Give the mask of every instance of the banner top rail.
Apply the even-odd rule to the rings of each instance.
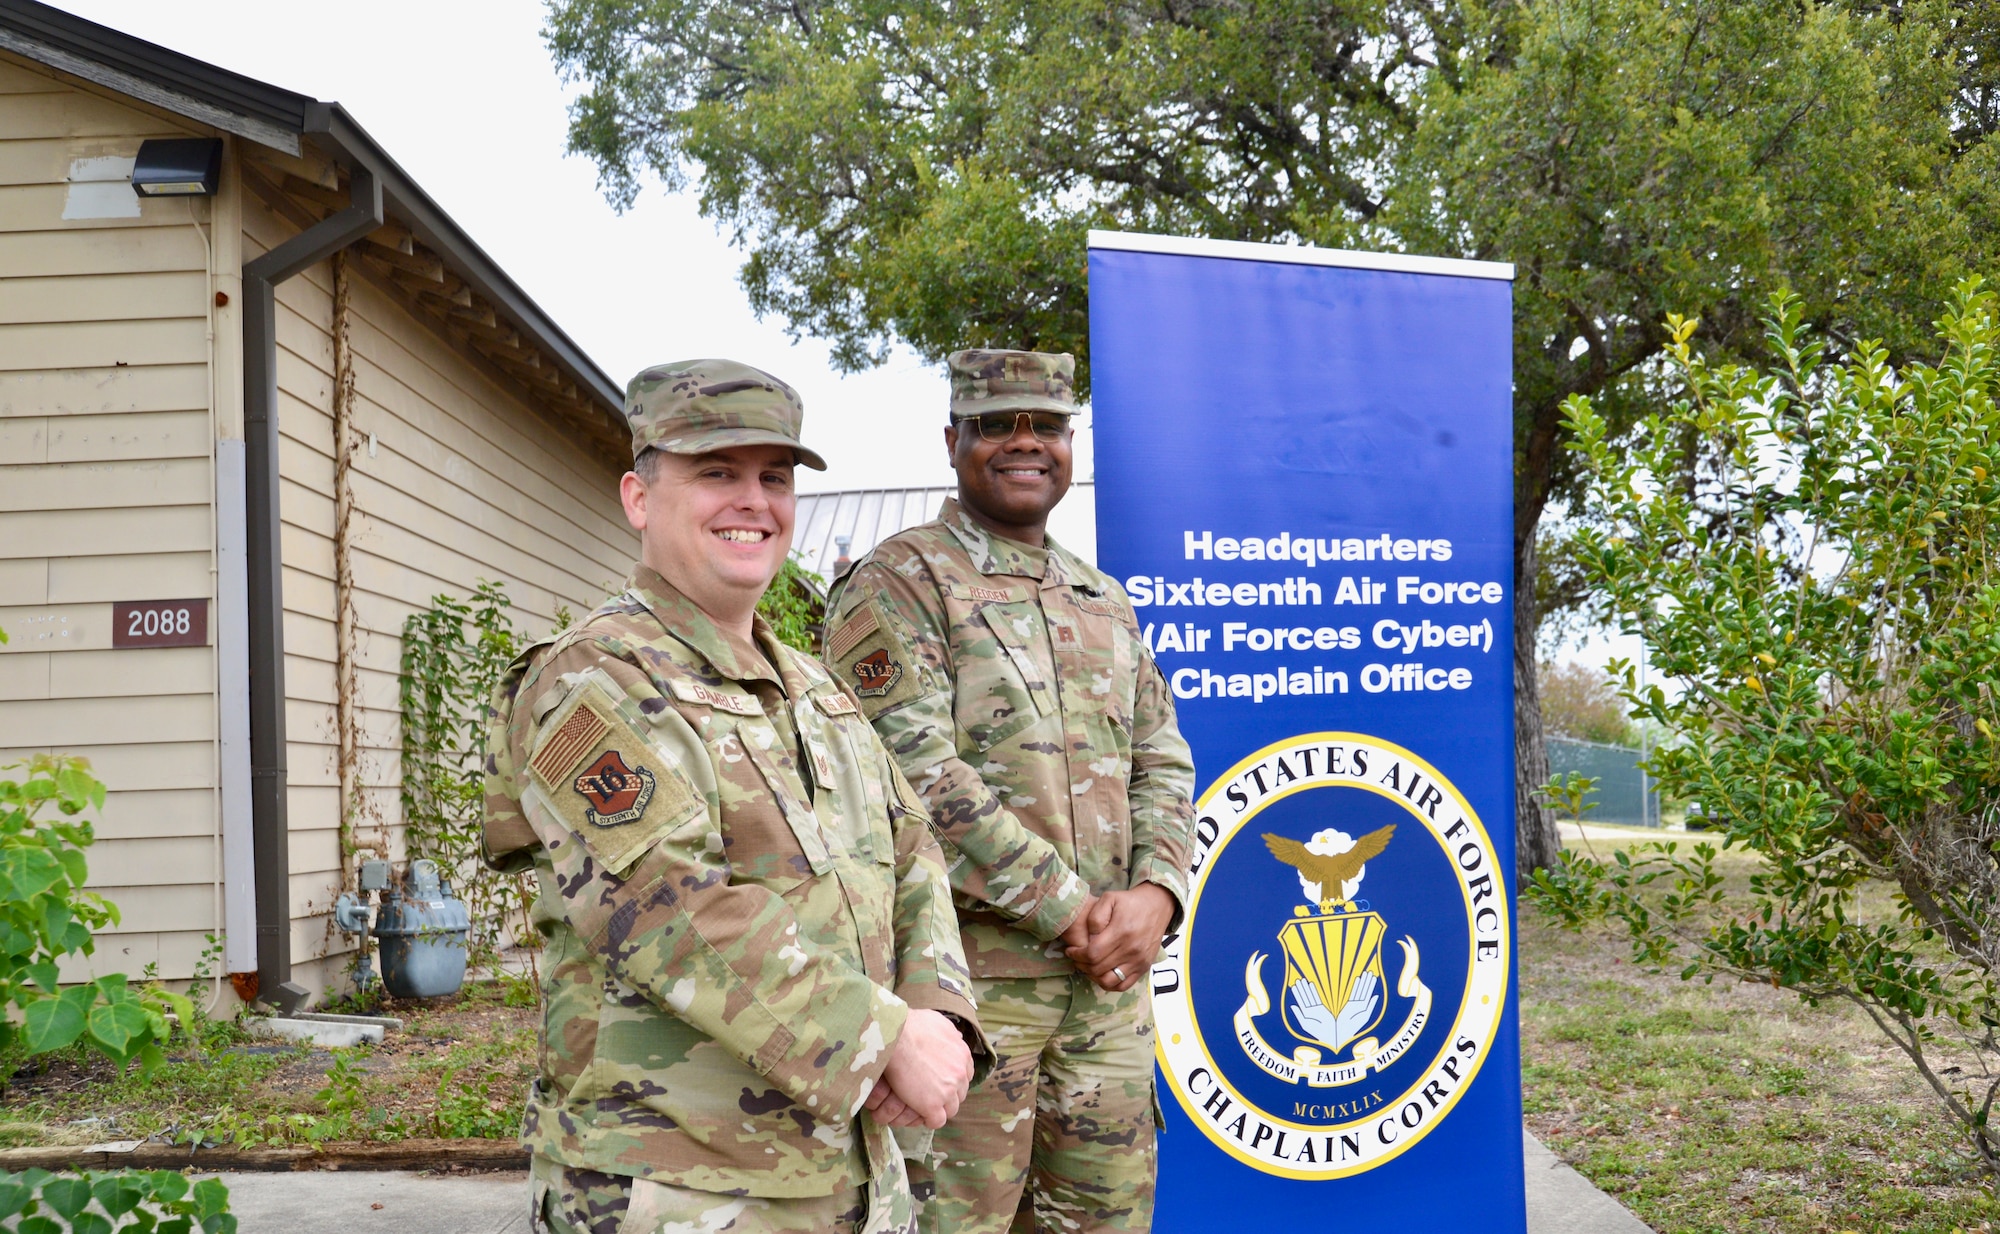
[[[1092,229],[1088,233],[1088,248],[1177,255],[1352,268],[1382,271],[1513,281],[1514,264],[1474,260],[1185,237]]]

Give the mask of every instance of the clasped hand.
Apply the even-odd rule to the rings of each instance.
[[[1122,992],[1135,986],[1154,964],[1176,905],[1171,895],[1157,884],[1143,883],[1135,888],[1091,898],[1062,936],[1067,955],[1094,982],[1108,992]]]
[[[894,1045],[882,1076],[864,1105],[881,1125],[941,1127],[955,1114],[967,1093],[973,1073],[972,1055],[956,1024],[940,1012],[926,1009],[912,1009]]]
[[[967,1092],[973,1071],[971,1054],[954,1022],[937,1011],[912,1009],[881,1077],[865,1104],[880,1125],[941,1127],[956,1113]],[[1132,989],[1152,966],[1175,907],[1171,894],[1148,882],[1130,890],[1091,897],[1061,936],[1068,956],[1092,981],[1111,993]]]

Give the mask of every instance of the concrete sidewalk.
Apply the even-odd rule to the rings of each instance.
[[[1528,1234],[1650,1234],[1650,1228],[1612,1198],[1596,1188],[1530,1134],[1524,1133],[1524,1156]]]
[[[224,1174],[242,1234],[528,1234],[526,1175],[515,1173],[439,1177],[400,1172],[312,1172]],[[1608,1196],[1602,1194],[1530,1135],[1526,1140],[1526,1186],[1529,1234],[1648,1234],[1648,1228]]]
[[[230,1173],[219,1175],[228,1187],[240,1234],[529,1234],[529,1208],[526,1172],[437,1177],[407,1172],[341,1171],[335,1172]]]

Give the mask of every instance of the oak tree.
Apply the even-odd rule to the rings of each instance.
[[[559,67],[582,86],[571,113],[570,147],[594,159],[613,203],[630,203],[647,177],[698,188],[701,205],[748,252],[741,276],[754,307],[833,344],[838,364],[866,368],[898,341],[933,359],[962,346],[1017,346],[1077,353],[1079,389],[1089,388],[1085,234],[1091,227],[1450,255],[1515,262],[1517,809],[1524,871],[1552,861],[1557,840],[1540,791],[1548,776],[1535,679],[1538,544],[1545,511],[1569,503],[1577,473],[1562,445],[1562,401],[1591,394],[1615,437],[1655,398],[1667,310],[1701,315],[1708,342],[1727,354],[1755,335],[1756,310],[1774,287],[1795,288],[1806,313],[1842,338],[1880,337],[1893,354],[1922,345],[1924,320],[1959,271],[1983,257],[1992,228],[1989,19],[1974,5],[1802,5],[1786,0],[864,0],[551,0],[545,36]]]

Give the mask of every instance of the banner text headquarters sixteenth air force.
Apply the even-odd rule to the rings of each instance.
[[[1497,641],[1491,610],[1506,598],[1500,581],[1459,578],[1451,569],[1452,545],[1447,539],[1403,538],[1387,532],[1370,537],[1230,537],[1189,530],[1183,532],[1187,577],[1135,576],[1122,580],[1143,624],[1143,632],[1178,698],[1238,698],[1255,704],[1287,695],[1465,690]],[[1203,660],[1216,653],[1258,653],[1257,672],[1218,672]],[[1236,581],[1217,581],[1192,572],[1206,562],[1266,563],[1250,572],[1266,576],[1244,581],[1241,567],[1222,566]],[[1228,621],[1231,609],[1267,610]],[[1310,615],[1268,610],[1319,609]]]

